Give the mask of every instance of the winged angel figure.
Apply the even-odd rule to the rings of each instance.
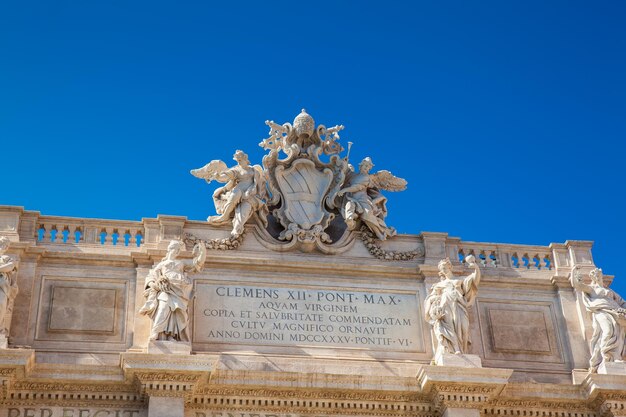
[[[383,170],[371,175],[370,170],[374,165],[368,156],[359,164],[359,171],[355,173],[352,168],[348,173],[344,187],[337,194],[337,198],[343,198],[340,205],[342,214],[349,229],[354,230],[359,219],[375,234],[378,239],[383,240],[396,234],[396,230],[386,225],[385,220],[387,213],[386,203],[387,199],[381,194],[379,190],[402,191],[406,189],[407,181],[401,178],[395,177],[391,172]]]
[[[233,228],[230,236],[237,237],[243,233],[245,224],[254,213],[258,213],[261,221],[266,222],[268,211],[265,203],[267,196],[265,175],[260,165],[250,165],[248,155],[241,150],[237,150],[232,158],[238,163],[230,169],[222,160],[213,160],[200,169],[191,170],[191,174],[210,183],[214,180],[226,184],[216,189],[212,196],[218,216],[209,216],[207,222],[216,225],[221,225],[232,221]]]

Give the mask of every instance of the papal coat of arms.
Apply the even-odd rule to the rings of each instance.
[[[327,253],[337,253],[354,239],[356,233],[361,233],[365,241],[371,243],[370,252],[383,255],[387,259],[410,259],[417,256],[417,252],[396,253],[391,256],[376,248],[375,241],[383,241],[395,235],[396,231],[384,222],[387,214],[386,199],[380,190],[401,191],[406,188],[406,181],[393,175],[388,171],[370,172],[373,164],[370,158],[366,158],[355,168],[349,163],[350,141],[345,156],[341,156],[345,149],[339,142],[339,133],[344,127],[340,125],[328,128],[323,125],[316,126],[312,117],[303,110],[292,123],[278,124],[271,121],[266,122],[270,129],[269,136],[259,144],[268,152],[260,165],[251,165],[246,154],[238,150],[233,157],[238,164],[230,169],[223,161],[213,160],[203,167],[190,171],[193,175],[209,182],[216,181],[226,184],[212,193],[217,215],[208,217],[207,222],[217,225],[232,223],[231,237],[220,242],[212,242],[209,246],[220,249],[235,249],[241,241],[246,223],[253,220],[257,223],[257,237],[271,249],[282,251],[297,249],[305,251],[317,250]]]

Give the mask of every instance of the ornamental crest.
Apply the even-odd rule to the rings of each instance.
[[[215,160],[201,168],[191,171],[192,175],[210,182],[215,181],[226,183],[212,194],[218,216],[209,216],[207,222],[216,225],[232,223],[231,238],[206,243],[211,249],[235,249],[240,245],[244,230],[244,225],[253,219],[256,223],[255,234],[261,243],[274,250],[283,251],[294,249],[305,251],[318,250],[325,253],[338,253],[350,246],[359,232],[364,242],[373,255],[387,259],[413,259],[418,252],[387,254],[374,242],[388,239],[397,233],[385,224],[387,198],[381,194],[380,190],[399,191],[406,189],[406,181],[393,175],[388,171],[370,172],[373,164],[370,158],[364,158],[357,170],[349,163],[350,141],[346,153],[343,157],[344,148],[339,142],[339,133],[345,126],[339,125],[328,128],[322,124],[316,127],[314,119],[304,109],[292,123],[278,124],[268,120],[269,136],[258,145],[268,152],[263,158],[262,165],[251,165],[245,152],[237,151],[234,156],[237,165],[229,169],[223,161]]]

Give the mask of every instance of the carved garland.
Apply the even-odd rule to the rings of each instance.
[[[412,251],[388,251],[384,249],[379,245],[378,240],[370,230],[366,226],[361,226],[361,238],[369,253],[376,258],[381,260],[400,261],[409,261],[424,256],[424,249],[420,247],[416,250]],[[205,241],[189,233],[185,233],[183,240],[188,247],[192,247],[196,244],[202,242],[208,250],[235,250],[239,248],[243,242],[245,233],[241,234],[236,237],[230,236],[229,238],[217,239],[210,239]]]
[[[245,232],[235,237],[231,236],[229,238],[217,239],[210,239],[206,241],[200,239],[193,235],[189,233],[185,233],[183,240],[187,246],[192,247],[196,244],[202,242],[207,249],[214,250],[233,250],[238,249],[243,242]]]
[[[365,246],[368,250],[370,254],[378,259],[383,260],[408,261],[424,255],[424,251],[421,247],[414,251],[389,251],[382,249],[373,233],[366,227],[362,225],[361,230],[361,238]]]

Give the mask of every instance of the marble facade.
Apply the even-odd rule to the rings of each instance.
[[[526,416],[585,417],[626,416],[626,367],[620,360],[624,334],[620,297],[602,288],[614,279],[596,270],[589,241],[575,241],[539,246],[469,242],[442,233],[424,232],[418,235],[399,235],[387,223],[384,190],[401,191],[407,184],[387,171],[371,172],[371,160],[352,168],[338,143],[340,127],[316,127],[303,111],[291,125],[268,122],[272,133],[262,144],[269,152],[262,166],[252,166],[242,152],[236,155],[237,166],[230,168],[218,160],[192,173],[199,178],[226,184],[213,194],[218,215],[203,221],[164,215],[136,222],[51,216],[13,206],[0,206],[0,236],[5,237],[0,266],[4,287],[6,348],[0,347],[0,417],[123,417],[456,416]],[[177,282],[190,286],[173,298],[162,296]],[[175,304],[163,320],[155,318],[156,311]],[[296,178],[316,187],[297,189]],[[318,155],[330,156],[326,163]]]

